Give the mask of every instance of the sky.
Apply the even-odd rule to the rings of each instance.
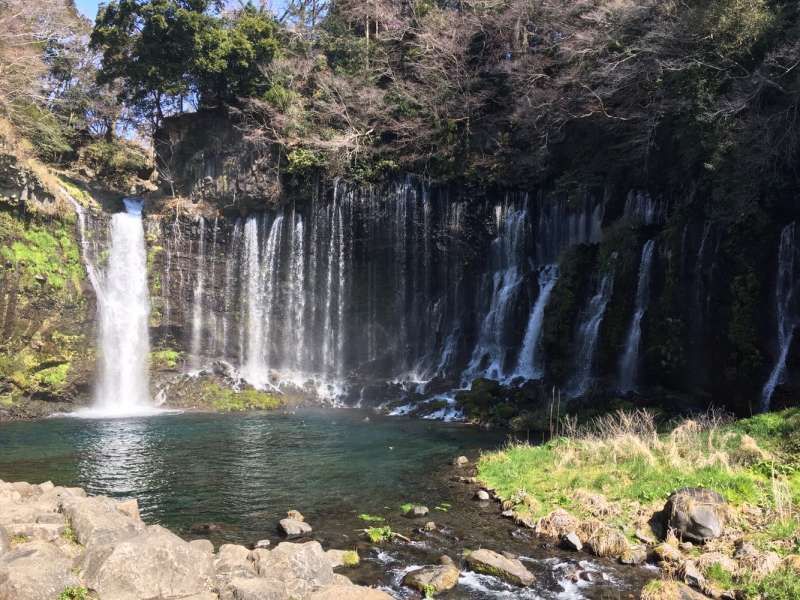
[[[97,12],[98,4],[98,0],[76,0],[76,5],[80,12],[89,18],[94,21]]]

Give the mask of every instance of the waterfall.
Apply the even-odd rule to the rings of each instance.
[[[777,385],[784,382],[786,371],[786,362],[797,324],[797,316],[794,305],[795,295],[797,283],[795,274],[796,254],[796,223],[792,222],[782,230],[779,249],[776,288],[775,296],[777,329],[778,357],[769,377],[762,390],[761,399],[761,408],[764,412],[770,410],[772,396]]]
[[[462,385],[466,387],[475,377],[484,377],[501,380],[505,372],[506,353],[508,349],[504,337],[504,332],[508,319],[508,312],[523,280],[521,271],[522,253],[522,245],[526,227],[527,213],[525,209],[519,209],[513,206],[495,206],[497,237],[491,242],[490,257],[493,271],[485,275],[481,287],[481,296],[490,298],[490,304],[482,320],[477,341],[469,364],[462,377]]]
[[[191,326],[191,334],[190,351],[192,368],[196,369],[200,368],[201,364],[202,337],[204,326],[203,296],[204,292],[206,265],[205,220],[200,216],[198,222],[200,234],[198,252],[197,250],[196,279],[193,294],[193,302]]]
[[[578,350],[576,354],[573,375],[568,386],[568,393],[570,397],[578,397],[583,395],[588,391],[592,381],[594,359],[601,325],[613,291],[613,273],[606,273],[601,278],[596,291],[590,300],[578,330],[577,343]]]
[[[628,194],[624,209],[624,217],[631,220],[638,221],[645,225],[662,224],[666,219],[667,211],[668,207],[665,201],[654,199],[648,192],[637,191],[631,190]]]
[[[552,291],[558,279],[558,265],[547,265],[541,269],[538,279],[539,292],[530,314],[526,328],[522,346],[518,359],[516,368],[512,377],[521,377],[528,380],[538,379],[543,376],[543,365],[539,353],[541,336],[543,328],[545,310]]]
[[[99,378],[96,389],[94,409],[104,415],[117,416],[147,412],[151,404],[149,392],[149,342],[148,321],[150,309],[146,266],[146,253],[140,199],[125,199],[126,212],[115,214],[111,220],[111,244],[107,267],[101,282],[102,293],[98,294],[99,328]]]
[[[650,277],[655,244],[654,240],[648,240],[643,247],[640,262],[634,312],[629,329],[624,349],[619,366],[619,392],[629,392],[635,389],[639,363],[639,353],[641,338],[641,323],[648,305],[650,290]]]

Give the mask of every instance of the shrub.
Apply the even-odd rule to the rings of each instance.
[[[365,530],[366,535],[371,542],[375,544],[390,540],[394,537],[394,533],[389,525],[385,526],[379,527],[371,527]]]
[[[58,596],[58,600],[89,600],[89,593],[87,588],[83,587],[68,587],[63,590]]]

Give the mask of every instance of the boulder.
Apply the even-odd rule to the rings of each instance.
[[[52,545],[42,541],[34,541],[19,545],[4,554],[0,559],[0,600],[35,600],[56,599],[65,588],[81,586],[80,582],[72,570],[72,562]]]
[[[622,564],[629,565],[639,565],[644,563],[647,559],[647,551],[645,547],[641,546],[629,546],[622,554],[619,559]]]
[[[453,466],[461,468],[465,467],[469,465],[469,459],[465,456],[462,455],[455,458],[452,462]]]
[[[492,498],[491,497],[487,491],[482,489],[477,492],[475,496],[477,500],[482,501],[488,501]]]
[[[254,548],[259,549],[265,549],[270,548],[271,544],[270,540],[266,539],[261,539],[263,540],[259,540],[255,543]]]
[[[61,509],[69,521],[79,543],[85,546],[96,546],[108,544],[125,537],[144,531],[145,525],[141,520],[135,519],[117,509],[117,503],[106,497],[85,497],[67,496],[61,499]]]
[[[578,535],[574,532],[570,532],[561,538],[561,543],[562,547],[568,550],[577,551],[582,551],[583,545]]]
[[[291,510],[287,512],[287,518],[302,522],[306,521],[305,520],[304,516],[299,511],[295,510]]]
[[[436,531],[437,527],[435,522],[431,521],[427,521],[421,529],[426,532],[431,532]]]
[[[289,518],[284,518],[279,523],[280,529],[287,538],[299,537],[310,534],[312,531],[312,527],[308,524],[304,522]]]
[[[224,544],[218,550],[214,564],[215,569],[218,575],[227,580],[237,577],[250,577],[255,576],[256,572],[251,556],[251,552],[245,546],[230,544]]]
[[[403,584],[418,590],[424,594],[435,593],[440,593],[454,588],[458,583],[460,572],[450,560],[450,564],[443,564],[436,566],[428,566],[408,572],[403,579]]]
[[[673,530],[680,539],[698,543],[704,543],[709,540],[718,538],[722,535],[726,519],[727,509],[724,498],[714,491],[703,488],[683,488],[673,493],[669,498],[663,511],[667,527]]]
[[[351,585],[332,584],[321,588],[313,592],[308,596],[308,600],[393,600],[393,597],[383,591],[367,587]]]
[[[687,559],[679,568],[678,573],[684,582],[694,588],[701,589],[705,586],[706,582],[705,578],[695,562]]]
[[[125,514],[136,520],[140,520],[140,515],[138,503],[138,499],[131,499],[123,501],[117,503],[117,509],[124,514]]]
[[[259,576],[277,579],[284,583],[284,589],[289,593],[290,597],[304,597],[316,588],[334,583],[333,570],[332,566],[321,546],[317,541],[305,543],[295,543],[283,542],[271,551],[260,550],[252,552],[251,556],[255,555],[255,567]]]
[[[663,543],[653,548],[653,555],[658,562],[679,564],[683,559],[682,553],[672,545],[667,543]]]
[[[219,596],[219,600],[292,600],[285,583],[272,577],[260,577],[256,578],[236,577],[226,583],[221,588]]]
[[[497,576],[517,585],[524,586],[531,585],[535,580],[533,574],[517,559],[512,559],[487,549],[481,549],[470,553],[466,558],[467,563],[474,570],[481,573]]]
[[[81,572],[86,585],[97,592],[101,598],[112,598],[116,600],[139,600],[143,598],[180,598],[211,591],[214,577],[213,555],[192,546],[161,526],[151,526],[145,530],[107,545],[89,546],[80,563]]]
[[[209,554],[214,554],[214,547],[213,543],[209,540],[205,539],[192,540],[194,541],[189,542],[190,546],[196,549]]]
[[[14,524],[6,526],[6,530],[11,537],[22,537],[28,539],[35,539],[52,542],[58,539],[66,530],[66,525],[62,520],[61,524],[37,523]]]

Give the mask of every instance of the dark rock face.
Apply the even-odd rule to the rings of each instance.
[[[727,509],[724,498],[716,492],[702,488],[684,488],[673,493],[668,500],[663,511],[667,526],[674,531],[679,538],[693,542],[702,543],[721,536],[724,530]]]

